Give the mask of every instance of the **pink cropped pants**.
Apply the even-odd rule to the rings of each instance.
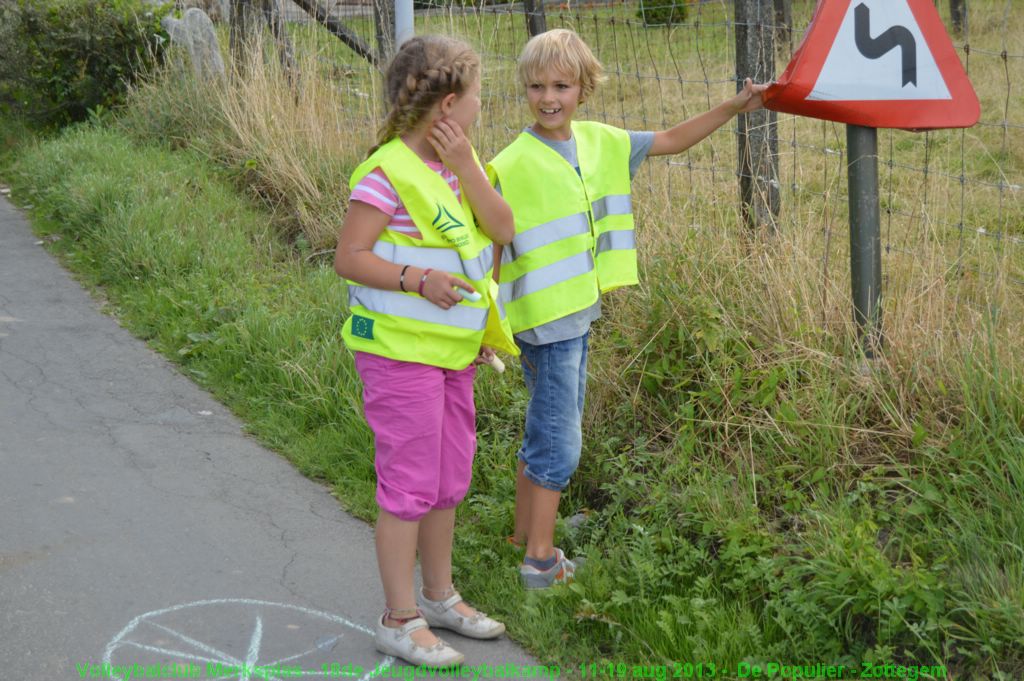
[[[355,355],[355,366],[364,384],[364,410],[367,421],[375,437],[376,501],[381,508],[404,520],[417,521],[431,510],[452,508],[460,503],[469,488],[476,445],[475,414],[473,383],[476,367],[472,365],[462,370],[450,370],[428,365],[399,361],[358,351]]]

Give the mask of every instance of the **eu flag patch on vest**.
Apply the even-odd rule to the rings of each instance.
[[[363,317],[359,315],[352,315],[351,331],[352,335],[370,340],[374,340],[373,331],[374,320],[369,318]]]

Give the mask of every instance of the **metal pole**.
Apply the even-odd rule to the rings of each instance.
[[[395,0],[395,38],[394,45],[399,48],[404,41],[414,36],[414,13],[413,0]]]
[[[855,320],[865,356],[870,359],[881,349],[883,339],[881,331],[881,250],[877,142],[877,132],[875,128],[847,125],[848,179],[850,215],[851,275]]]

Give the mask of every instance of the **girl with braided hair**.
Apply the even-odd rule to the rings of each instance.
[[[342,225],[335,257],[335,271],[348,281],[350,312],[342,333],[364,385],[364,413],[375,438],[376,500],[380,508],[376,528],[376,551],[386,602],[385,613],[376,621],[376,648],[417,665],[440,667],[462,663],[464,656],[433,634],[429,627],[450,629],[470,638],[488,639],[500,636],[506,627],[465,603],[453,586],[451,558],[456,507],[468,491],[476,443],[473,380],[477,365],[494,357],[495,348],[518,355],[492,279],[494,243],[507,244],[514,234],[512,211],[490,184],[466,135],[480,111],[480,60],[467,44],[441,36],[419,36],[404,42],[385,72],[385,91],[390,108],[370,156],[352,173],[349,209]],[[418,550],[424,587],[414,595],[414,566]]]

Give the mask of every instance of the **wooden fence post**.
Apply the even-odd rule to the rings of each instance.
[[[763,109],[758,111],[738,116],[738,170],[742,208],[747,225],[755,229],[765,228],[773,233],[776,229],[780,203],[778,157],[777,113]],[[737,91],[741,89],[745,78],[749,77],[758,83],[770,82],[775,77],[773,27],[775,19],[773,0],[735,0]]]
[[[523,1],[527,24],[528,32],[531,37],[538,35],[547,31],[545,14],[543,0],[525,0]]]

